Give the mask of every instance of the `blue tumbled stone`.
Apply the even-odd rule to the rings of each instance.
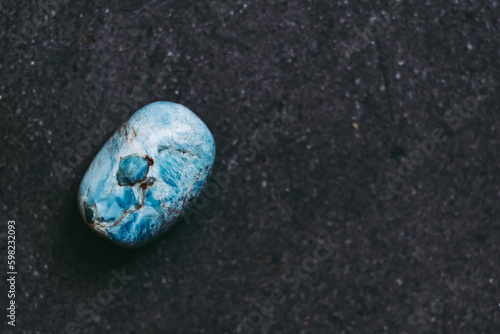
[[[88,226],[99,235],[123,247],[136,248],[150,243],[165,233],[173,226],[187,206],[199,195],[210,176],[215,156],[215,145],[214,140],[208,128],[193,112],[181,105],[167,102],[157,102],[146,106],[139,110],[113,134],[97,155],[89,167],[80,185],[78,196],[78,203],[81,214]]]

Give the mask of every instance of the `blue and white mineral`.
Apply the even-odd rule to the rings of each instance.
[[[192,111],[181,105],[168,102],[155,102],[144,107],[131,116],[129,120],[121,126],[105,144],[89,167],[80,185],[78,196],[78,203],[81,215],[89,227],[100,236],[126,248],[135,248],[143,246],[155,240],[167,232],[181,216],[183,211],[201,192],[210,176],[215,157],[215,143],[212,135],[206,125]]]

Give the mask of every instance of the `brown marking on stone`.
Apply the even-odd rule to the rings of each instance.
[[[151,177],[150,178],[146,178],[140,185],[140,186],[142,189],[146,189],[152,186],[153,186],[156,181],[156,179]]]
[[[128,137],[127,127],[126,123],[124,123],[118,127],[117,132],[117,133],[121,135],[122,134],[124,133],[126,137],[127,135]]]
[[[144,155],[144,158],[148,163],[149,166],[151,166],[155,163],[154,162],[153,158],[150,157],[146,155],[145,157]]]

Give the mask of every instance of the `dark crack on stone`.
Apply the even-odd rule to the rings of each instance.
[[[140,186],[142,189],[146,189],[150,187],[156,182],[156,178],[152,177],[149,177],[145,179],[143,183],[142,182]]]
[[[141,185],[142,193],[142,199],[140,204],[133,210],[125,211],[121,218],[113,223],[112,226],[116,226],[117,225],[131,213],[136,212],[141,209],[144,205],[146,197],[146,195],[147,187],[142,187],[142,183]],[[147,179],[152,179],[156,180],[155,178],[151,177]]]
[[[88,206],[86,202],[84,202],[85,214],[85,219],[88,224],[94,224],[94,220],[95,214],[94,215],[95,208],[95,204],[89,205]]]
[[[147,162],[149,166],[151,166],[155,163],[154,162],[153,158],[150,157],[146,155],[145,157],[144,155],[144,158]]]

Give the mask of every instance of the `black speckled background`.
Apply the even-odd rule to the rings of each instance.
[[[315,333],[500,333],[499,259],[499,163],[500,1],[401,1],[394,14],[369,20],[391,6],[385,1],[146,1],[78,1],[54,4],[44,13],[41,1],[6,1],[0,3],[0,236],[2,333]],[[155,100],[175,101],[193,110],[211,129],[218,147],[214,174],[237,164],[240,170],[190,223],[180,222],[166,237],[145,248],[133,251],[121,249],[97,237],[84,225],[76,206],[76,190],[89,164],[109,135],[135,110]],[[397,173],[399,164],[408,160],[418,142],[432,137],[434,129],[442,129],[447,141],[435,145],[435,152],[424,159],[392,192],[385,173]],[[282,281],[282,274],[314,254],[317,239],[328,239],[341,245],[317,269],[300,280],[298,290]],[[7,325],[7,220],[16,220],[16,328]],[[479,92],[487,95],[486,81],[492,91],[460,125],[445,115],[445,111]],[[269,299],[274,288],[283,290],[285,301],[260,323],[254,302]],[[115,269],[135,277],[111,297],[106,292]],[[276,113],[288,119],[286,127],[266,138],[265,133]],[[387,22],[367,41],[358,32],[385,18]],[[94,312],[85,304],[98,296],[110,303]],[[358,48],[347,58],[345,46],[357,42]]]

